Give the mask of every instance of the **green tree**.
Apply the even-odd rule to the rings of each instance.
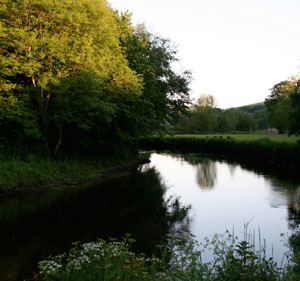
[[[131,125],[131,130],[135,130],[140,134],[146,134],[150,132],[163,130],[166,124],[172,124],[176,122],[181,114],[185,113],[189,102],[189,84],[191,76],[190,71],[185,71],[181,73],[176,73],[172,68],[172,64],[177,61],[177,50],[169,40],[151,35],[142,24],[134,29],[132,33],[128,32],[128,36],[121,38],[122,45],[125,51],[130,67],[143,77],[143,90],[140,98],[126,104],[122,118],[123,122],[128,119],[135,120]],[[120,20],[125,21],[129,21],[123,15]]]
[[[258,126],[258,129],[263,130],[268,128],[269,126],[269,116],[268,112],[266,108],[262,108],[257,111],[254,112],[254,117],[257,122]]]
[[[297,78],[292,77],[288,80],[283,81],[273,86],[271,90],[271,94],[265,99],[265,104],[269,113],[269,118],[271,126],[275,127],[282,133],[286,132],[288,128],[289,124],[290,114],[292,113],[293,109],[291,102],[291,94],[295,92],[297,82]]]
[[[217,129],[218,123],[219,111],[216,107],[216,101],[214,96],[210,95],[203,94],[197,99],[197,103],[194,107],[194,111],[192,115],[191,116],[191,121],[198,132],[199,131],[214,131]]]
[[[236,126],[236,130],[241,131],[246,131],[251,132],[257,130],[258,126],[256,121],[254,118],[251,114],[240,111],[238,111],[239,117],[238,122]]]
[[[235,108],[231,108],[226,110],[225,110],[222,115],[222,117],[223,115],[225,120],[224,123],[224,131],[235,131],[238,123],[239,121],[239,115],[238,110],[234,109]]]
[[[79,1],[65,0],[60,1],[40,0],[27,0],[21,1],[3,0],[0,7],[0,82],[1,118],[7,123],[11,118],[15,122],[21,124],[24,133],[31,137],[44,142],[47,147],[51,138],[60,141],[65,124],[72,122],[71,119],[79,109],[74,109],[70,104],[80,106],[78,100],[83,101],[91,110],[85,109],[91,114],[99,110],[99,106],[107,109],[112,104],[134,99],[140,95],[142,90],[142,78],[135,73],[129,66],[120,43],[120,27],[114,13],[105,0],[83,0]],[[91,124],[91,119],[99,121],[99,113],[95,113],[98,117],[92,116],[89,121],[73,121],[79,127],[84,130],[95,128],[96,124]],[[81,73],[91,73],[84,76],[85,82],[78,84],[78,91],[71,84],[76,82]],[[97,82],[97,92],[93,82],[90,87],[87,82],[92,79],[87,76],[93,76],[92,80]],[[57,148],[57,141],[52,145]],[[85,100],[87,96],[89,101]]]
[[[289,126],[289,133],[292,134],[300,135],[300,79],[298,79],[294,92],[291,95],[291,104],[293,108],[293,110],[291,114],[290,113]]]

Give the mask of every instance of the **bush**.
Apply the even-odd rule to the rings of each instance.
[[[133,241],[126,236],[122,242],[111,241],[110,243],[100,239],[96,242],[87,243],[80,245],[76,242],[74,247],[67,253],[53,257],[46,261],[41,261],[39,264],[40,272],[46,281],[59,280],[59,281],[68,280],[68,281],[77,280],[83,281],[88,280],[104,280],[108,281],[123,280],[158,280],[160,274],[158,269],[161,265],[160,260],[156,258],[146,258],[142,255],[137,255],[129,251],[129,247]]]

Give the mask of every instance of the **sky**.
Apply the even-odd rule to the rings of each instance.
[[[132,13],[133,24],[144,23],[150,32],[173,41],[177,46],[180,63],[176,68],[191,70],[193,74],[193,80],[191,84],[191,98],[196,99],[202,94],[211,94],[216,98],[218,107],[223,108],[235,107],[264,101],[270,93],[269,89],[277,83],[300,73],[300,0],[149,0],[108,0],[112,7],[121,11],[128,11]]]

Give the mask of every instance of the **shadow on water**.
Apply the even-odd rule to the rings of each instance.
[[[165,187],[158,173],[154,168],[145,168],[135,172],[129,176],[73,189],[68,188],[57,191],[52,190],[46,193],[27,195],[21,198],[13,198],[0,201],[0,280],[21,280],[32,276],[32,272],[37,270],[36,265],[42,258],[64,252],[69,249],[74,241],[88,242],[101,238],[106,239],[110,237],[120,238],[129,232],[136,241],[132,250],[149,254],[155,253],[156,245],[167,243],[169,237],[180,231],[186,231],[189,227],[188,211],[190,207],[183,207],[176,198],[164,200]]]

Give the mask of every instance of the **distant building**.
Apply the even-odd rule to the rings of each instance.
[[[278,129],[274,128],[269,128],[267,131],[268,134],[277,134],[278,133]]]

